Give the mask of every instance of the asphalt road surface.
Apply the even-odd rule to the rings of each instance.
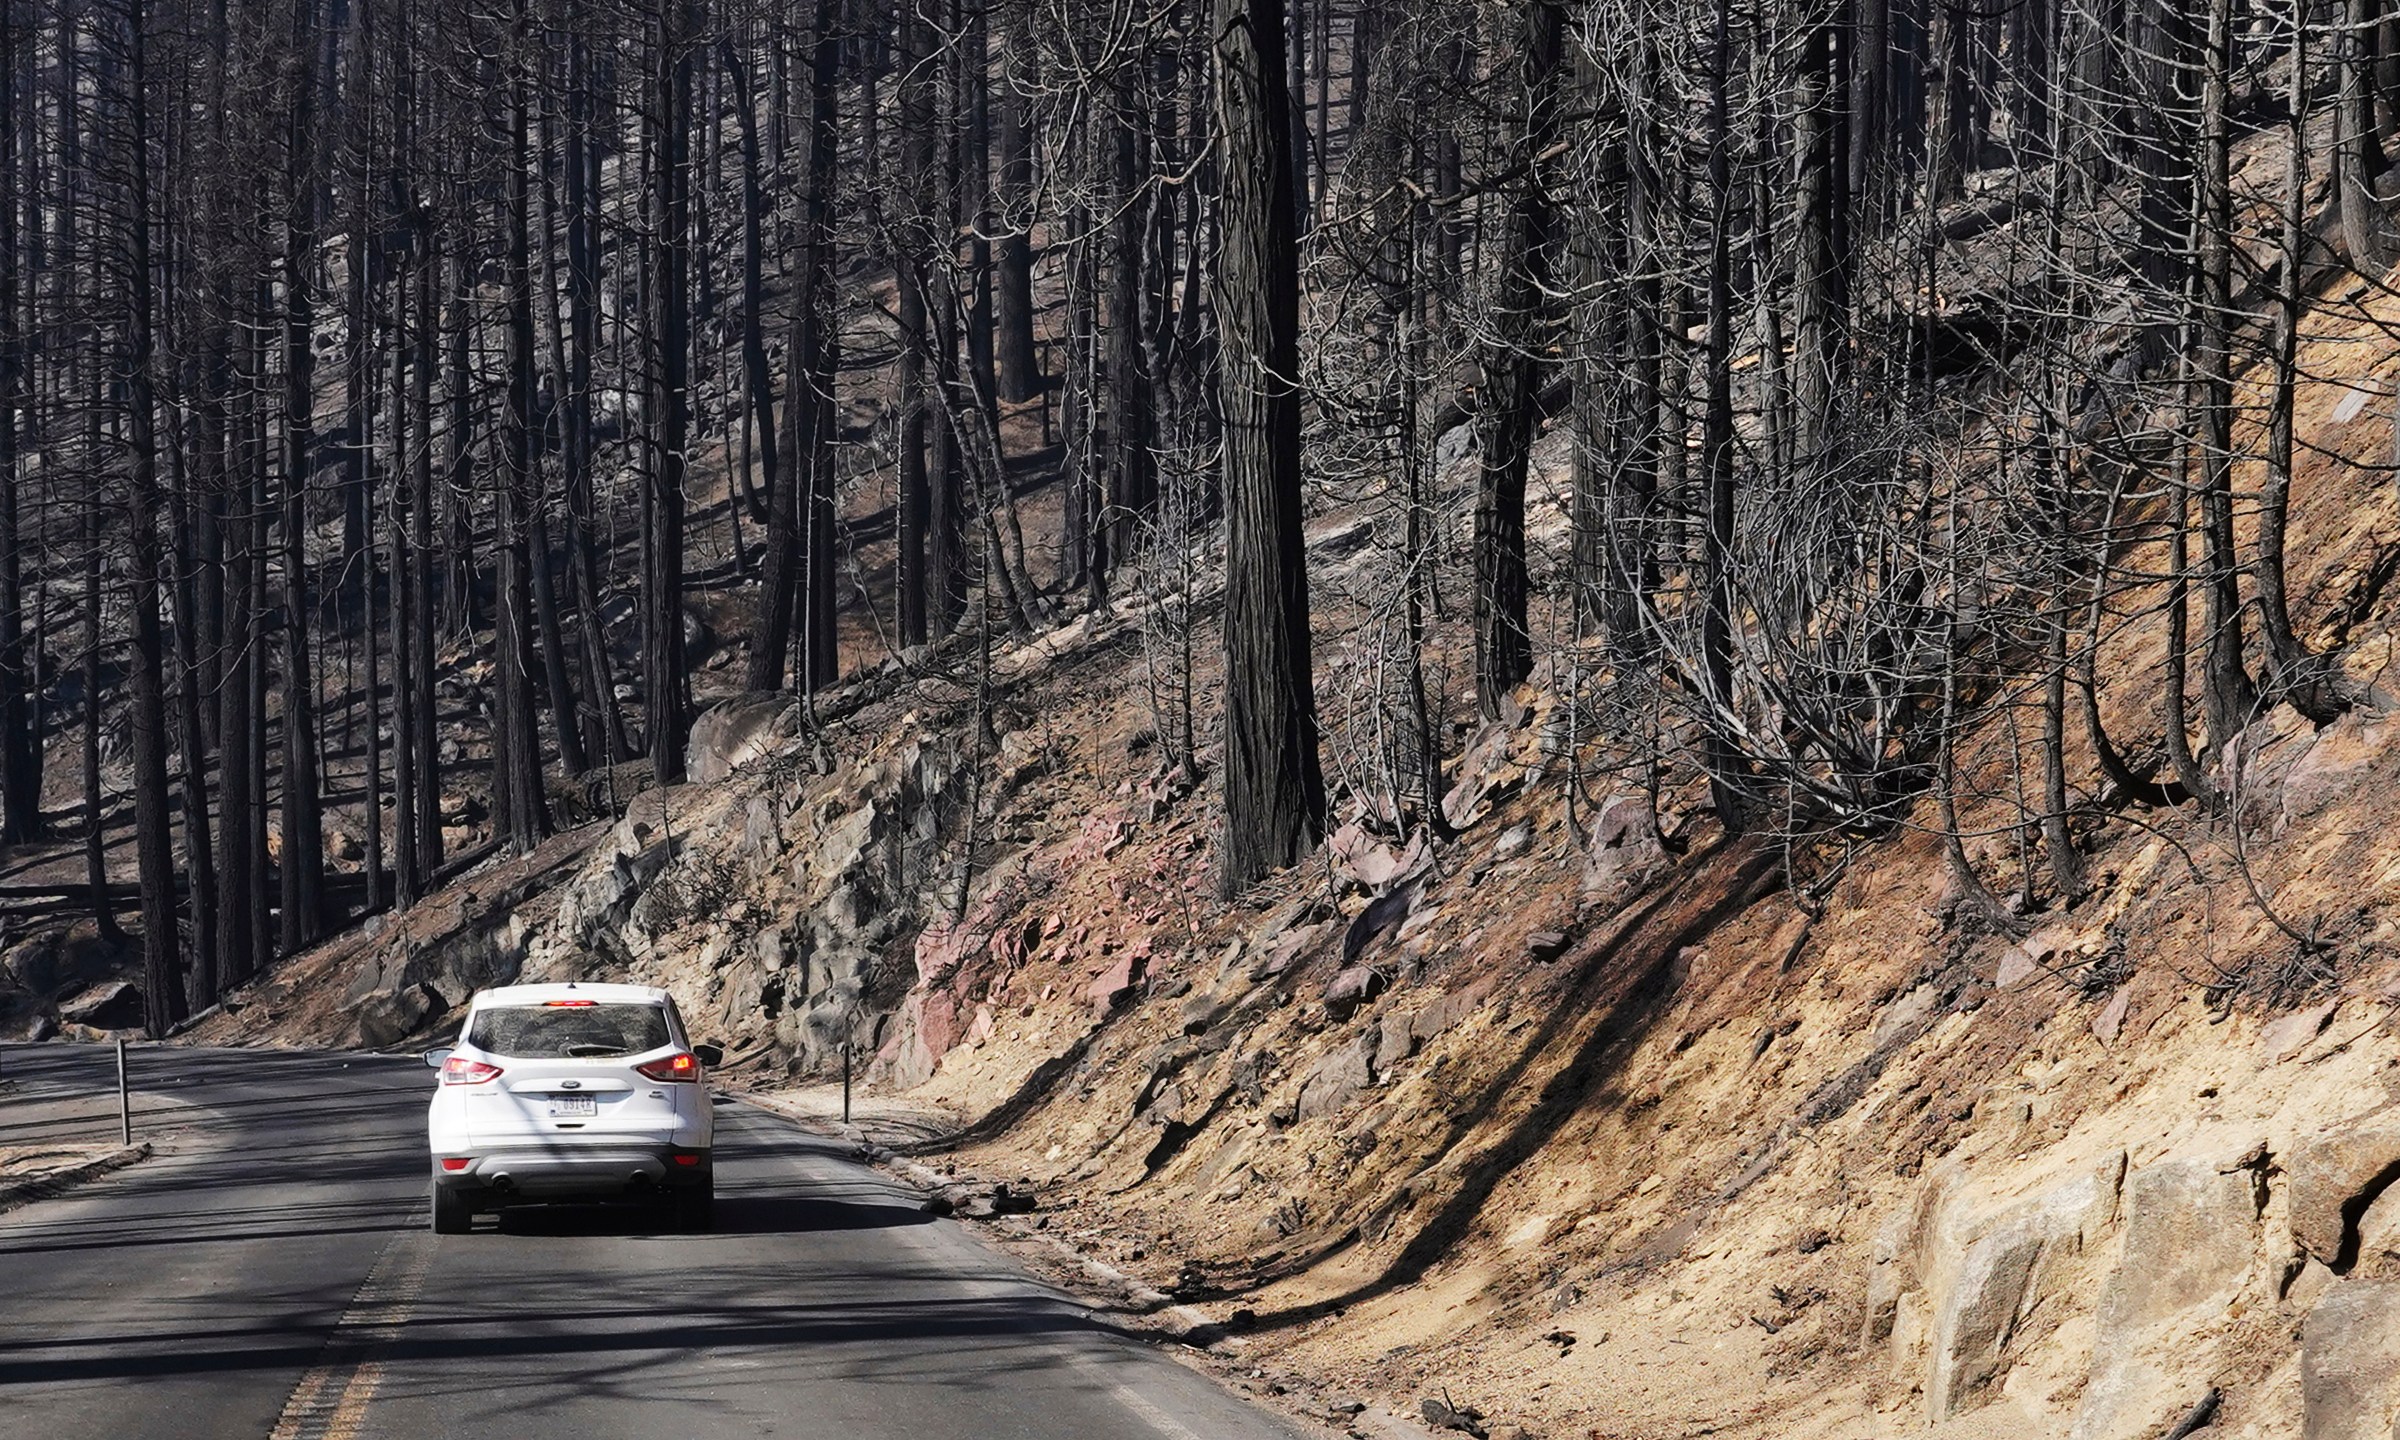
[[[739,1104],[719,1108],[716,1233],[667,1234],[639,1212],[595,1207],[523,1212],[464,1237],[428,1233],[423,1115],[433,1077],[414,1058],[134,1049],[135,1136],[170,1136],[154,1157],[0,1217],[0,1437],[251,1440],[585,1440],[778,1436],[838,1440],[1115,1440],[1296,1440],[1304,1433],[1154,1349],[1113,1330],[955,1222],[923,1216],[912,1193],[774,1115]],[[113,1054],[95,1047],[0,1047],[0,1145],[114,1137]]]

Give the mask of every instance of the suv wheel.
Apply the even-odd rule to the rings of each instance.
[[[675,1230],[688,1233],[706,1232],[713,1229],[713,1177],[698,1185],[674,1190],[670,1204],[673,1223]]]
[[[466,1195],[461,1191],[436,1185],[432,1190],[431,1213],[431,1230],[437,1234],[466,1234],[471,1230],[474,1211]]]

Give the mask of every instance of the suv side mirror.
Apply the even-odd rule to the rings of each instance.
[[[454,1047],[437,1047],[422,1052],[422,1059],[429,1068],[440,1069],[444,1063],[454,1052]]]
[[[723,1063],[724,1052],[722,1046],[712,1043],[705,1043],[692,1046],[692,1053],[704,1066],[715,1068]]]

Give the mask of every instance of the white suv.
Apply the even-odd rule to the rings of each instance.
[[[429,1113],[433,1231],[445,1234],[467,1233],[476,1212],[518,1202],[629,1197],[668,1204],[677,1229],[709,1229],[713,1211],[712,1106],[703,1071],[723,1058],[717,1046],[689,1044],[681,1018],[666,991],[642,986],[568,983],[495,987],[474,996],[457,1046],[426,1051],[424,1059],[441,1074]]]

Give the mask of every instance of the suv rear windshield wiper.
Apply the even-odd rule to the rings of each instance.
[[[568,1045],[565,1051],[570,1058],[593,1058],[633,1053],[621,1047],[603,1044],[581,1043]]]

